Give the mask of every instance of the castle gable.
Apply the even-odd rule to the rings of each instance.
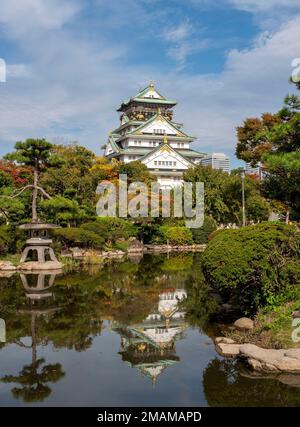
[[[163,144],[156,149],[144,156],[140,161],[145,164],[149,169],[158,169],[158,168],[162,169],[171,170],[176,169],[178,170],[187,169],[191,166],[190,162],[177,152],[168,144]]]

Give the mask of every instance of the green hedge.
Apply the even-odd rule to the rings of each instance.
[[[104,247],[105,242],[104,238],[100,235],[88,230],[83,230],[85,229],[78,227],[80,228],[64,228],[53,231],[55,236],[63,245],[70,246],[75,246],[91,248],[100,249]]]
[[[293,227],[280,224],[271,224],[267,223],[233,230],[231,229],[221,231],[210,241],[202,257],[202,266],[204,275],[207,282],[229,298],[235,298],[245,313],[266,305],[275,305],[280,302],[287,292],[300,282],[300,241],[299,232]]]
[[[138,233],[137,227],[130,221],[125,219],[112,217],[98,217],[95,223],[96,223],[99,230],[101,229],[105,236],[105,239],[114,242],[122,238],[127,239],[130,237],[136,237]]]
[[[104,247],[106,243],[110,244],[115,242],[119,239],[127,239],[132,236],[136,236],[137,231],[133,224],[126,220],[115,218],[99,218],[95,221],[82,224],[80,227],[76,228],[73,227],[69,228],[62,228],[54,231],[54,235],[57,241],[63,245],[70,246],[88,247],[91,248],[100,249]]]
[[[158,235],[155,240],[156,243],[165,243],[169,242],[171,244],[175,245],[179,245],[192,244],[193,242],[193,238],[191,230],[189,228],[181,226],[160,226],[159,229]]]

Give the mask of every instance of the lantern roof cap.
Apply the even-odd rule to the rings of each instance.
[[[56,224],[52,224],[39,222],[34,222],[36,223],[29,223],[20,225],[19,228],[23,230],[36,230],[53,229],[60,228],[60,226]]]

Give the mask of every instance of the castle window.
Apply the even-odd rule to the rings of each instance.
[[[158,134],[163,134],[166,132],[162,129],[153,129],[153,133]]]

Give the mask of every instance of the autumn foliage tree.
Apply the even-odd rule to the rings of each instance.
[[[252,164],[254,166],[260,161],[263,155],[272,149],[272,143],[266,136],[266,132],[268,132],[272,129],[274,125],[281,123],[280,117],[265,112],[260,118],[248,118],[244,121],[242,126],[237,127],[237,133],[238,143],[236,147],[236,156],[240,159]]]
[[[262,114],[261,118],[249,118],[244,121],[242,125],[237,128],[237,137],[236,154],[238,158],[250,163],[254,166],[261,162],[264,170],[265,178],[262,184],[262,189],[264,194],[267,198],[281,202],[285,205],[286,211],[286,222],[289,222],[290,212],[294,211],[296,219],[300,214],[300,188],[299,175],[300,167],[299,163],[300,143],[300,98],[294,94],[285,97],[283,106],[277,113],[273,114],[268,113]]]
[[[39,184],[40,174],[46,167],[51,165],[51,152],[52,144],[44,139],[28,139],[24,142],[17,142],[15,145],[15,151],[12,153],[7,155],[6,159],[13,161],[17,164],[29,167],[31,169],[34,183],[25,185],[22,189],[12,196],[14,198],[18,196],[28,189],[32,189],[32,200],[31,204],[32,214],[32,222],[38,222],[37,204],[38,194],[41,193],[45,198],[50,199],[51,197]]]

